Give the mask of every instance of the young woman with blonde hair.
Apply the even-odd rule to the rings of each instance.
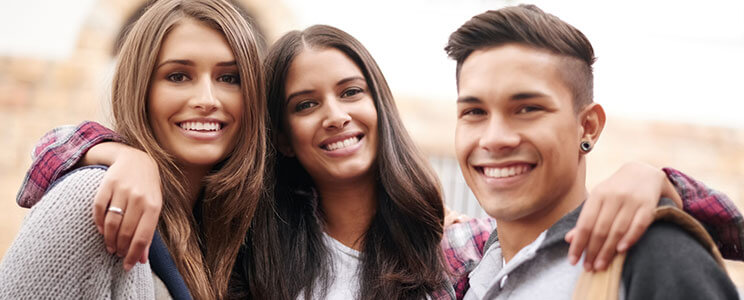
[[[263,192],[267,153],[265,132],[266,108],[257,33],[235,7],[226,0],[161,0],[153,3],[133,26],[123,44],[113,82],[111,100],[115,132],[129,145],[148,154],[158,169],[163,198],[162,206],[141,212],[160,215],[153,245],[163,243],[167,251],[150,256],[152,264],[128,265],[129,272],[122,271],[122,259],[106,252],[102,236],[97,233],[90,207],[105,170],[100,168],[85,168],[73,172],[57,182],[27,216],[19,234],[0,265],[0,298],[154,298],[160,282],[164,282],[169,295],[178,298],[190,295],[197,299],[220,299],[226,297],[228,282],[242,239],[246,232]],[[136,209],[114,196],[107,214],[124,226],[138,221],[124,218],[125,213]],[[179,272],[188,290],[178,289]],[[157,274],[156,265],[165,265],[165,273]],[[131,243],[149,245],[149,240],[135,240]],[[176,278],[173,285],[165,278]]]

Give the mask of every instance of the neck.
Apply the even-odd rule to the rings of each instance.
[[[185,178],[184,186],[188,200],[189,207],[193,208],[198,198],[200,192],[203,186],[203,180],[209,172],[211,168],[207,167],[195,166],[193,167],[184,167],[183,170]]]
[[[523,248],[536,240],[539,235],[548,229],[565,215],[574,210],[586,199],[587,193],[585,185],[585,178],[586,172],[585,161],[582,157],[578,170],[579,170],[574,182],[567,192],[561,195],[556,199],[541,199],[547,204],[538,210],[524,217],[514,220],[497,220],[497,230],[499,241],[504,259],[508,261],[512,258]]]
[[[325,230],[329,235],[343,244],[355,250],[361,250],[361,246],[362,238],[368,229],[376,211],[377,201],[376,184],[373,176],[366,176],[363,178],[341,182],[321,182],[315,181],[320,195],[320,204],[323,210],[325,217]]]

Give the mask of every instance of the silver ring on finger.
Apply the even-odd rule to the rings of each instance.
[[[111,206],[108,208],[108,212],[111,212],[119,215],[123,215],[124,214],[124,210],[121,208],[115,206]]]

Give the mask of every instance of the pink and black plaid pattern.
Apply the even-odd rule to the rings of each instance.
[[[732,201],[724,194],[709,188],[704,184],[692,178],[677,170],[670,168],[663,168],[667,175],[674,185],[683,200],[684,210],[704,225],[716,243],[723,257],[729,259],[744,260],[743,242],[744,238],[744,219]]]
[[[77,163],[92,146],[107,141],[122,141],[119,135],[107,128],[95,122],[85,121],[76,127],[72,126],[64,126],[56,128],[44,135],[36,146],[32,153],[33,162],[24,179],[16,199],[19,206],[30,208],[41,199],[43,195],[53,182],[61,177]]]
[[[492,231],[496,228],[495,220],[488,218],[482,219],[472,219],[467,222],[450,225],[445,230],[441,246],[448,265],[448,269],[451,274],[451,281],[454,285],[455,293],[457,299],[462,299],[469,287],[468,280],[468,275],[480,261],[483,255],[484,250],[484,246]]]

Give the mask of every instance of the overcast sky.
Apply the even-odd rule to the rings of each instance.
[[[744,73],[744,1],[731,0],[687,1],[576,1],[531,1],[545,10],[572,24],[584,32],[593,44],[598,60],[595,66],[595,100],[604,105],[609,114],[631,118],[671,120],[730,127],[744,128]],[[358,38],[376,58],[395,93],[401,96],[415,96],[436,101],[454,101],[456,95],[454,80],[454,63],[447,59],[442,49],[450,33],[475,14],[521,1],[429,0],[392,1],[284,0],[303,27],[319,23],[337,26]],[[96,0],[30,0],[22,1],[0,0],[0,56],[29,55],[58,59],[68,56],[74,48],[79,28]]]

